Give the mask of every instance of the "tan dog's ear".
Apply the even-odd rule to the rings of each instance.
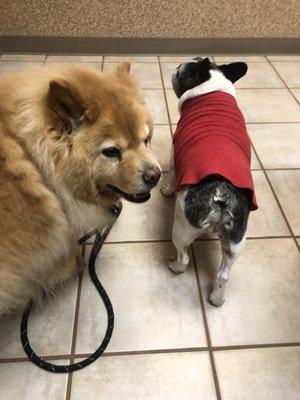
[[[119,78],[123,78],[130,73],[130,69],[131,65],[130,62],[126,61],[119,63],[116,69],[116,73]]]
[[[92,122],[98,117],[99,113],[98,107],[96,103],[91,103],[90,105],[86,105],[75,87],[65,80],[61,79],[50,81],[49,88],[46,100],[48,106],[54,113],[54,126],[56,130],[71,132],[76,129],[81,122],[85,120]]]

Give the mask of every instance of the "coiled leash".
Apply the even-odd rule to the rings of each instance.
[[[67,373],[79,370],[92,363],[100,357],[106,348],[112,336],[114,325],[114,313],[112,304],[104,288],[100,282],[95,271],[95,261],[102,246],[107,236],[110,231],[111,227],[106,227],[101,232],[94,230],[79,240],[79,244],[83,244],[87,239],[96,234],[95,240],[92,249],[89,259],[88,268],[90,277],[99,294],[101,297],[106,308],[108,320],[105,336],[101,344],[93,354],[80,362],[69,365],[60,365],[49,363],[37,355],[32,348],[29,342],[28,335],[28,322],[31,305],[27,308],[23,314],[21,324],[21,341],[25,352],[30,360],[39,367],[50,372],[59,373]],[[120,213],[120,209],[117,207],[111,210],[117,217]]]

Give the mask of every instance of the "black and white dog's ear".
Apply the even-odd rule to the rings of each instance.
[[[208,59],[207,57],[205,58],[201,61],[200,66],[202,70],[207,70],[207,71],[211,68],[210,63],[209,57]]]
[[[242,62],[237,62],[229,64],[217,66],[219,70],[220,69],[227,79],[234,83],[246,74],[248,68],[246,63]]]

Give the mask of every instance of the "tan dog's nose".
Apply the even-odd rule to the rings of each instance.
[[[147,185],[151,186],[149,187],[154,187],[157,183],[159,180],[161,176],[161,172],[159,168],[155,166],[151,166],[151,167],[146,168],[142,176]]]

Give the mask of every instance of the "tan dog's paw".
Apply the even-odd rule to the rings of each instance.
[[[168,184],[164,184],[161,188],[160,190],[163,196],[166,197],[171,197],[173,196],[175,192],[174,191]]]

